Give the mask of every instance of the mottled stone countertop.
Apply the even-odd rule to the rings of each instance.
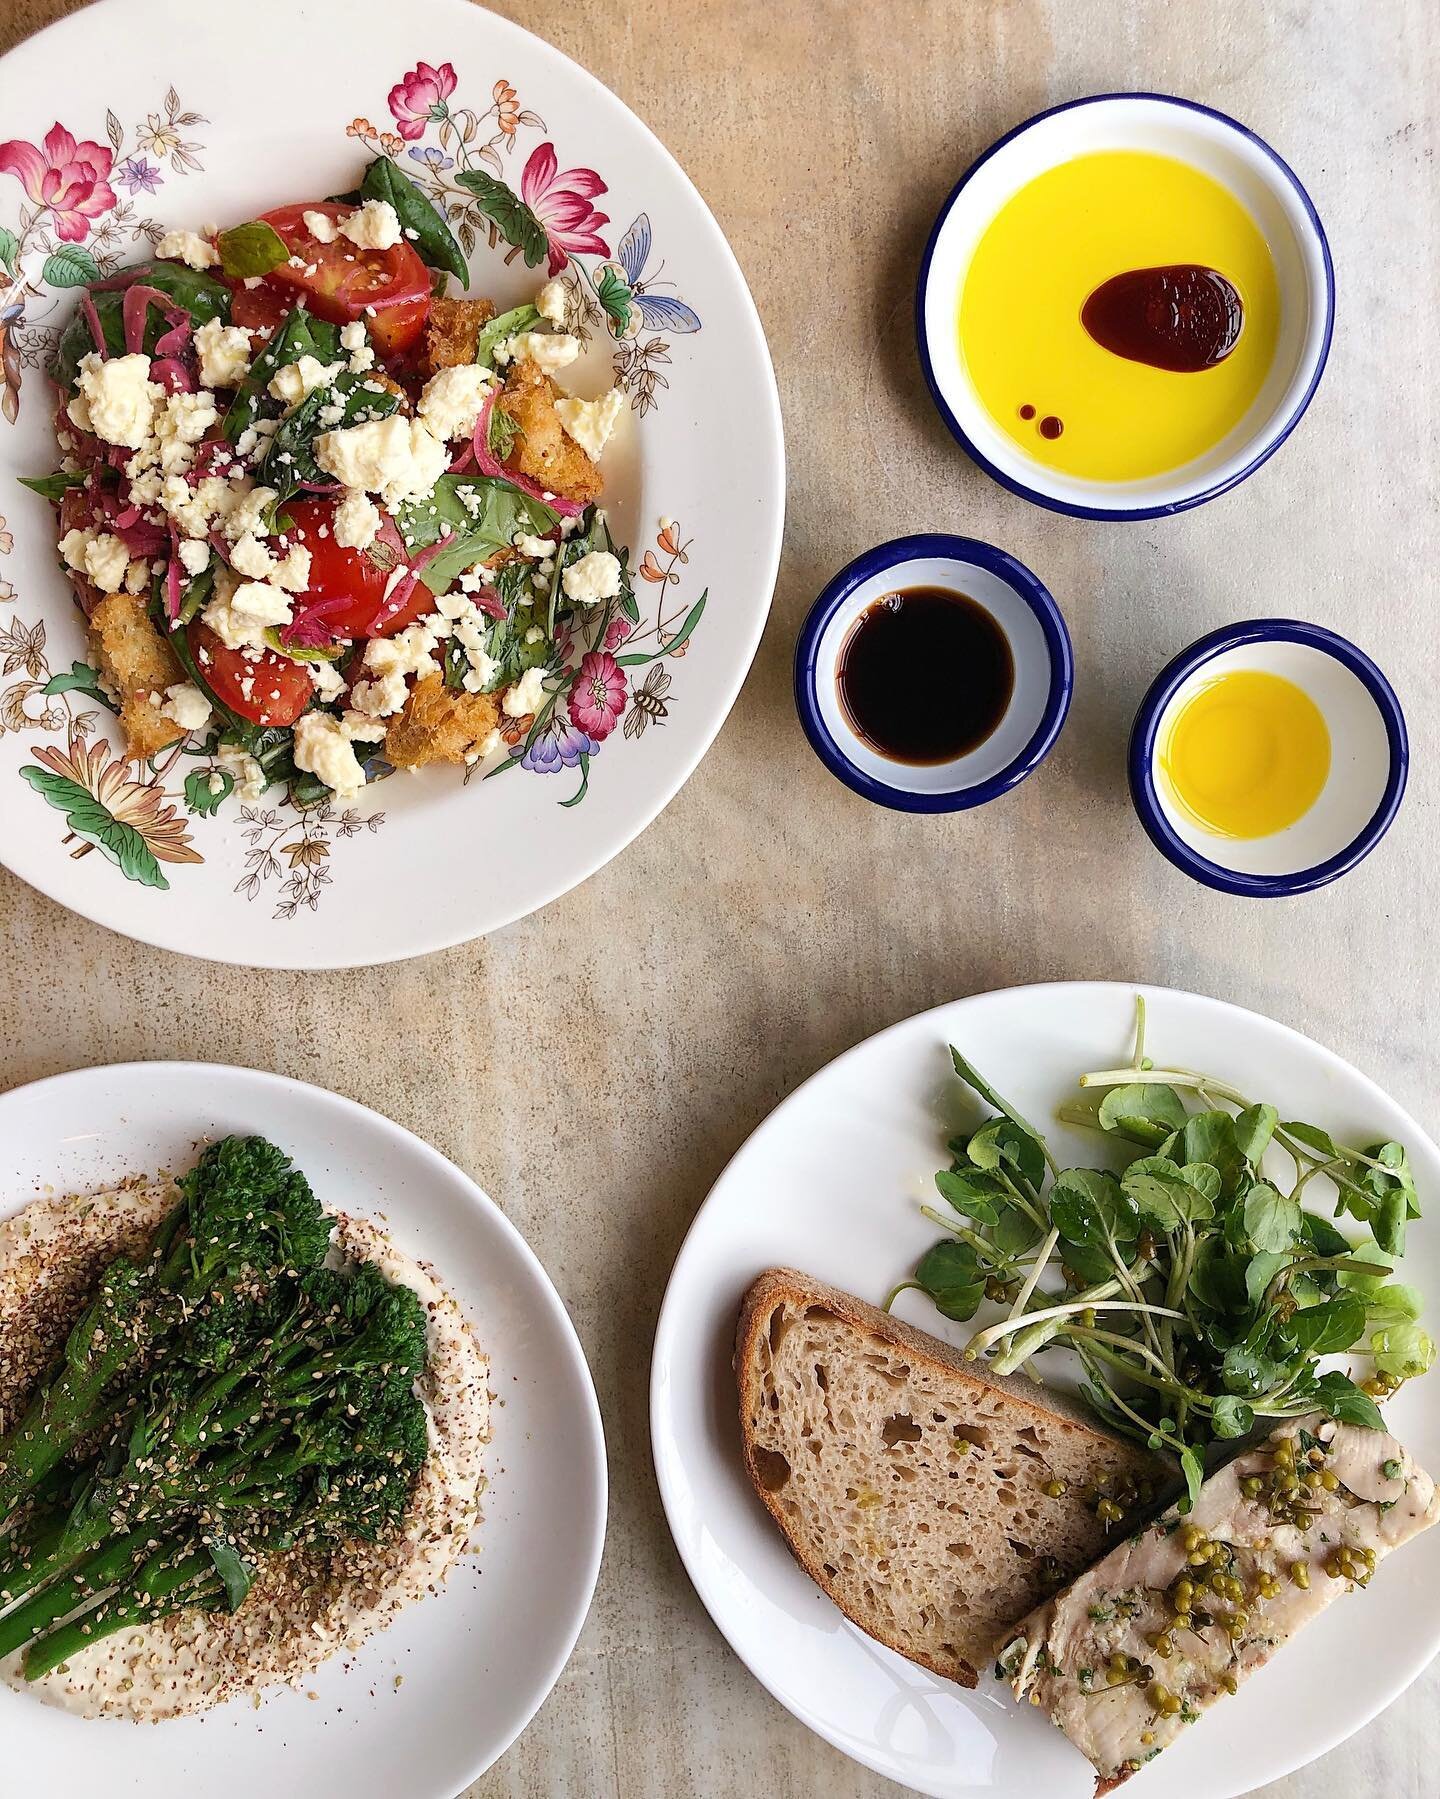
[[[1436,624],[1440,13],[1429,0],[1366,8],[1335,0],[582,0],[500,0],[500,6],[593,70],[659,133],[714,209],[754,290],[778,370],[789,453],[788,525],[772,620],[745,690],[711,754],[663,816],[618,860],[547,911],[482,941],[365,976],[241,972],[171,956],[107,933],[0,874],[0,1086],[105,1060],[190,1056],[274,1069],[350,1094],[407,1124],[473,1174],[524,1231],[567,1299],[595,1373],[612,1457],[611,1526],[597,1599],[573,1659],[537,1719],[473,1795],[851,1799],[898,1790],[850,1763],[784,1712],[733,1657],[693,1594],[666,1532],[647,1445],[650,1340],[670,1263],[693,1213],[729,1156],[779,1099],[836,1052],[894,1020],[962,993],[1056,977],[1143,978],[1234,999],[1314,1035],[1368,1071],[1437,1131],[1440,628]],[[1055,517],[1005,494],[960,455],[927,401],[909,315],[920,246],[941,199],[979,148],[1040,107],[1110,88],[1174,91],[1238,114],[1291,160],[1323,214],[1338,265],[1339,318],[1329,370],[1303,426],[1275,462],[1224,500],[1172,522],[1105,527]],[[1128,721],[1150,676],[1186,640],[1236,616],[1292,612],[1351,633],[1393,676],[1408,707],[1415,754],[1409,798],[1382,848],[1342,883],[1291,903],[1235,902],[1190,883],[1153,852],[1129,811],[1122,766]],[[789,663],[796,628],[823,580],[874,540],[930,526],[997,540],[1041,573],[1070,620],[1080,678],[1067,732],[1042,770],[1006,800],[973,815],[917,819],[871,808],[838,786],[810,755],[790,704]],[[1349,1744],[1266,1792],[1270,1799],[1431,1799],[1440,1740],[1440,1665]],[[67,0],[5,0],[0,49],[68,10]],[[351,1053],[362,995],[367,1042],[387,1041],[384,1057]]]

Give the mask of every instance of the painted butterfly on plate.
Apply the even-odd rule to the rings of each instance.
[[[641,212],[617,245],[618,260],[600,264],[593,277],[597,299],[612,322],[617,337],[634,337],[643,327],[677,334],[691,333],[702,328],[698,314],[679,298],[650,291],[658,279],[663,261],[651,275],[645,271],[654,240],[648,214]]]

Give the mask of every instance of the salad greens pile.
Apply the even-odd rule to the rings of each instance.
[[[303,1175],[264,1139],[230,1137],[211,1145],[180,1183],[182,1202],[161,1225],[144,1259],[116,1258],[103,1273],[97,1293],[71,1329],[56,1365],[0,1442],[0,1657],[23,1647],[26,1677],[36,1679],[113,1633],[188,1607],[235,1610],[250,1591],[259,1554],[297,1546],[326,1550],[357,1539],[380,1540],[400,1529],[427,1449],[427,1415],[413,1388],[426,1363],[427,1314],[417,1295],[366,1265],[343,1270],[324,1267],[331,1226]]]
[[[954,1159],[934,1180],[951,1213],[922,1208],[947,1233],[892,1293],[920,1289],[946,1317],[967,1322],[987,1299],[1005,1304],[1005,1316],[971,1335],[965,1353],[1000,1374],[1020,1370],[1043,1350],[1061,1346],[1076,1352],[1084,1369],[1083,1395],[1107,1426],[1179,1458],[1193,1504],[1212,1442],[1246,1436],[1260,1421],[1319,1411],[1348,1424],[1384,1428],[1376,1400],[1433,1365],[1436,1344],[1419,1324],[1420,1295],[1391,1277],[1419,1205],[1405,1149],[1395,1141],[1347,1148],[1314,1123],[1282,1122],[1274,1105],[1252,1102],[1224,1081],[1188,1069],[1157,1067],[1144,1053],[1144,1001],[1137,998],[1136,1044],[1130,1066],[1081,1075],[1086,1098],[1060,1107],[1061,1121],[1095,1129],[1126,1163],[1121,1171],[1058,1166],[1044,1138],[952,1047],[955,1072],[998,1115],[949,1143]],[[1319,1365],[1323,1356],[1346,1352],[1371,1356],[1374,1373],[1362,1383]],[[1350,1221],[1349,1233],[1304,1203],[1329,1188],[1335,1220]],[[1274,1172],[1283,1155],[1289,1179]]]

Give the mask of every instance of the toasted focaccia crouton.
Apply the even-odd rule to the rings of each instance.
[[[495,306],[486,298],[451,299],[437,296],[432,302],[426,328],[421,364],[423,373],[428,376],[445,367],[467,364],[474,362],[479,331],[495,316]]]
[[[586,452],[567,435],[555,410],[556,387],[529,357],[512,366],[496,404],[513,420],[518,432],[506,466],[538,483],[544,489],[583,505],[598,499],[603,485],[599,470]]]
[[[482,747],[500,723],[499,694],[474,694],[447,688],[439,671],[425,675],[415,684],[399,717],[390,726],[381,754],[396,768],[414,768],[435,762],[462,763]]]
[[[128,753],[132,757],[148,757],[186,734],[183,728],[162,713],[154,695],[163,700],[166,688],[183,680],[183,672],[166,642],[149,618],[145,596],[121,592],[105,596],[95,608],[90,618],[91,642],[97,665],[119,697]]]

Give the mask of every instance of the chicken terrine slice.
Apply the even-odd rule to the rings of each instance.
[[[1318,1415],[1288,1422],[1262,1443],[1243,1452],[1205,1482],[1192,1512],[1183,1518],[1173,1506],[1021,1621],[1001,1649],[997,1671],[1019,1696],[1044,1709],[1097,1769],[1097,1796],[1108,1792],[1141,1768],[1339,1596],[1368,1583],[1380,1560],[1440,1519],[1435,1484],[1395,1439],[1382,1431],[1333,1422]]]

